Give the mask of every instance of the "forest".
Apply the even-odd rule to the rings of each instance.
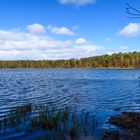
[[[25,68],[85,68],[106,69],[106,68],[111,69],[139,69],[140,67],[140,52],[135,52],[123,53],[119,52],[121,53],[115,53],[111,55],[107,55],[96,56],[85,58],[78,59],[60,60],[18,60],[14,61],[2,60],[0,62],[0,68],[3,69],[7,69],[18,68],[20,69]]]

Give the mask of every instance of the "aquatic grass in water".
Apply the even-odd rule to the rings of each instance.
[[[10,113],[6,115],[2,118],[1,117],[0,123],[0,127],[2,130],[8,128],[16,128],[20,126],[18,125],[20,125],[28,120],[30,117],[32,109],[32,107],[29,103],[28,105],[21,106],[14,109],[10,111]]]
[[[78,113],[70,108],[65,108],[61,110],[55,111],[57,110],[53,109],[43,106],[38,106],[33,108],[31,104],[27,105],[21,106],[14,109],[10,111],[10,113],[4,116],[0,121],[0,134],[5,131],[5,132],[10,129],[12,130],[14,129],[17,133],[20,132],[24,132],[28,135],[26,136],[33,135],[34,135],[40,131],[42,131],[43,132],[41,136],[35,137],[35,139],[56,140],[64,140],[68,139],[73,140],[79,140],[81,136],[87,137],[90,136],[94,136],[94,130],[97,126],[97,121],[94,116],[90,115],[88,112],[84,111],[80,113]],[[139,128],[140,120],[140,114],[131,112],[126,113],[122,113],[122,115],[114,116],[109,119],[109,123],[111,123],[121,127],[128,131],[129,132],[125,135],[120,135],[122,134],[118,131],[109,131],[105,130],[103,134],[102,139],[105,140],[111,139],[112,140],[117,140],[120,138],[136,138],[139,136],[139,132],[140,126]],[[34,108],[37,108],[37,114],[33,116]],[[130,135],[133,134],[133,136]]]
[[[1,118],[0,125],[1,130],[5,130],[11,128],[11,129],[15,129],[17,131],[23,131],[29,134],[31,134],[35,133],[40,130],[45,132],[45,136],[42,136],[42,139],[45,138],[52,140],[62,140],[67,138],[65,137],[69,137],[69,139],[77,139],[81,136],[79,135],[92,135],[92,128],[93,130],[95,126],[93,126],[93,123],[89,121],[94,119],[86,112],[85,113],[77,114],[76,112],[69,108],[66,108],[62,110],[56,111],[53,109],[48,109],[48,108],[44,106],[40,106],[36,107],[38,111],[37,114],[38,115],[33,116],[32,113],[33,112],[32,105],[30,104],[22,106],[16,108],[16,109],[11,110],[11,112],[2,119]]]

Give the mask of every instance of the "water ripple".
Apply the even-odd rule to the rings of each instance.
[[[140,70],[70,70],[72,69],[66,70],[57,69],[51,70],[41,70],[35,69],[37,70],[0,70],[0,115],[6,114],[10,109],[16,106],[29,103],[36,104],[44,104],[49,106],[53,106],[57,109],[66,106],[70,106],[76,108],[79,110],[83,110],[85,109],[96,112],[98,109],[111,110],[113,111],[116,107],[120,106],[124,110],[139,110],[140,102],[140,82],[138,78],[140,74]]]

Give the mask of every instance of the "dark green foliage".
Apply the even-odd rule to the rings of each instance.
[[[128,53],[117,53],[110,55],[95,56],[87,58],[76,59],[62,60],[40,60],[36,61],[30,60],[9,61],[0,61],[0,68],[140,68],[140,52],[130,52]]]

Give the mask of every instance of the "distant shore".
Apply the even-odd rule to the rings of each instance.
[[[29,70],[34,69],[32,70],[39,69],[46,70],[44,69],[48,70],[53,69],[66,70],[71,70],[69,69],[76,70],[140,70],[140,68],[0,68],[0,70]]]
[[[1,60],[0,63],[0,69],[15,69],[13,68],[23,69],[32,68],[30,69],[36,68],[34,69],[38,68],[42,69],[43,68],[57,68],[66,69],[140,69],[140,52],[131,52],[127,53],[115,53],[111,55],[107,55],[96,56],[84,58],[77,59],[73,59],[63,60],[65,59],[59,60]]]

